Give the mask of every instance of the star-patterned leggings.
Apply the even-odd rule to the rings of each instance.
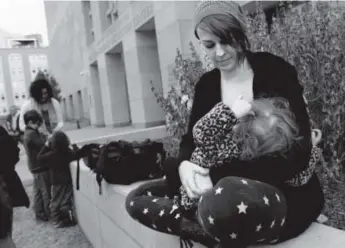
[[[259,244],[278,243],[280,235],[284,227],[287,210],[285,198],[281,192],[273,186],[260,182],[243,178],[235,177],[225,177],[199,199],[197,214],[197,219],[204,231],[225,247],[240,247],[253,244]],[[184,213],[184,209],[174,204],[174,200],[167,195],[168,189],[167,182],[163,179],[146,183],[133,190],[127,197],[126,202],[127,211],[131,217],[146,226],[157,231],[172,234],[179,235],[181,218]]]

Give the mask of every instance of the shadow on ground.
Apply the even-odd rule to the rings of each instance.
[[[35,221],[34,215],[32,209],[20,208],[15,208],[14,215],[13,238],[18,248],[87,248],[92,248],[92,245],[88,241],[81,230],[79,226],[66,228],[54,228],[51,223],[39,223]],[[26,185],[26,190],[32,200],[32,185]]]

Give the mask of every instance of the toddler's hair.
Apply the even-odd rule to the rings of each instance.
[[[50,143],[52,149],[55,150],[59,151],[63,151],[63,152],[68,150],[69,148],[70,142],[69,138],[65,133],[61,131],[56,131],[52,136]]]
[[[295,116],[290,109],[288,101],[282,98],[276,97],[272,98],[263,98],[252,101],[252,113],[242,117],[234,129],[234,137],[237,142],[241,144],[242,148],[242,153],[240,158],[243,160],[250,160],[268,154],[278,154],[286,156],[293,146],[297,144],[301,138],[299,136],[299,129],[295,120]]]

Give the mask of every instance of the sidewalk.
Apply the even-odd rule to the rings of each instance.
[[[73,227],[65,228],[54,228],[50,222],[36,222],[33,210],[22,207],[14,209],[14,215],[13,232],[12,236],[15,243],[18,248],[88,248],[94,248],[87,239],[81,229],[78,225]],[[31,200],[33,191],[32,185],[27,185],[25,188]],[[32,199],[31,204],[32,206]]]

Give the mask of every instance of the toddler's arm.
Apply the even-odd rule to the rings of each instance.
[[[221,102],[219,102],[205,115],[197,122],[193,128],[193,135],[195,143],[204,147],[213,147],[218,140],[227,133],[230,132],[238,120],[233,112],[230,107]]]

